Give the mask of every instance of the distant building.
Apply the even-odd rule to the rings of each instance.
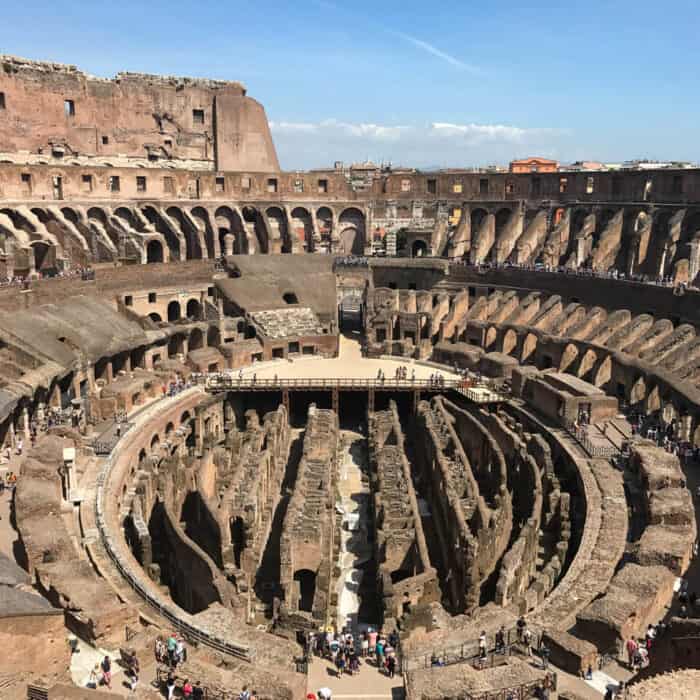
[[[509,169],[513,173],[550,172],[557,172],[560,164],[556,161],[537,157],[530,158],[511,161]]]
[[[572,171],[599,171],[606,170],[607,168],[606,164],[594,161],[578,161],[568,165],[562,166],[561,170]]]

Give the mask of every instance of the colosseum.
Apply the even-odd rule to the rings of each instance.
[[[50,700],[94,695],[277,700],[309,698],[452,700],[699,698],[700,612],[696,519],[700,488],[700,170],[690,168],[601,171],[434,171],[361,166],[304,172],[281,172],[264,108],[240,83],[128,73],[98,79],[70,66],[0,55],[0,601],[2,653],[0,683],[5,697]]]

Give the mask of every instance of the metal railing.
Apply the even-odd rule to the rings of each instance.
[[[105,494],[105,487],[114,464],[114,456],[110,455],[105,461],[101,468],[96,481],[95,518],[101,541],[109,557],[121,575],[135,592],[162,617],[168,621],[177,631],[190,641],[195,641],[222,653],[251,662],[255,659],[254,649],[242,644],[231,643],[200,629],[183,619],[177,610],[165,605],[142,585],[138,577],[133,574],[124,560],[114,546],[112,538],[106,529],[103,505]],[[155,402],[158,404],[168,398]]]
[[[537,697],[536,691],[543,687],[548,689],[556,691],[558,683],[557,674],[553,672],[549,672],[542,680],[538,680],[530,681],[520,684],[497,689],[475,693],[467,693],[464,697],[465,700],[526,700]]]
[[[382,379],[350,378],[306,378],[300,379],[239,377],[223,374],[196,375],[197,383],[211,390],[243,390],[247,391],[262,390],[331,390],[335,389],[356,390],[425,390],[438,391],[448,389],[460,389],[463,385],[462,380],[446,379],[437,380],[423,379],[404,379],[386,378]]]
[[[596,445],[589,437],[585,428],[567,420],[564,424],[566,430],[581,446],[592,458],[610,459],[617,458],[621,453],[620,449],[613,445]]]
[[[458,644],[433,649],[430,653],[425,654],[415,657],[404,657],[404,671],[424,668],[437,668],[462,663],[468,663],[477,664],[481,667],[495,666],[497,661],[511,654],[511,649],[521,647],[524,651],[528,651],[524,641],[518,637],[518,631],[515,626],[505,631],[504,638],[504,645],[502,650],[497,650],[495,646],[487,652],[486,657],[481,657],[478,640],[473,640]],[[539,648],[540,637],[531,631],[529,643],[530,648]]]

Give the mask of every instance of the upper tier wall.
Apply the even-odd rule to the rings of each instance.
[[[3,123],[0,119],[0,199],[27,201],[57,199],[79,201],[200,199],[251,201],[309,200],[318,201],[349,200],[407,203],[409,218],[412,201],[430,202],[449,201],[458,207],[465,202],[482,202],[487,205],[527,201],[551,204],[613,202],[624,204],[690,204],[700,202],[700,169],[574,173],[565,172],[532,174],[464,172],[460,171],[383,173],[366,189],[355,191],[344,173],[338,171],[280,172],[276,160],[272,164],[261,158],[238,159],[234,162],[220,158],[214,174],[181,164],[183,169],[177,169],[164,157],[152,162],[144,156],[137,167],[122,167],[130,164],[104,155],[88,166],[68,152],[60,159],[52,158],[50,149],[43,154],[40,164],[27,165],[26,154],[3,154],[2,135]],[[112,176],[119,176],[119,188],[115,190],[109,185]],[[145,189],[138,189],[136,177],[145,177]],[[54,177],[61,177],[59,193],[54,186]],[[0,93],[4,90],[0,72]],[[562,180],[566,180],[566,188],[562,190]]]
[[[67,158],[103,157],[124,159],[167,160],[195,169],[243,170],[248,169],[276,171],[280,169],[263,106],[247,96],[245,88],[237,82],[120,73],[112,80],[91,77],[71,66],[30,61],[2,55],[0,59],[0,93],[4,94],[3,118],[0,122],[0,153],[45,154],[49,159],[58,153]]]

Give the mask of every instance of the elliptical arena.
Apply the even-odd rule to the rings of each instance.
[[[113,81],[88,77],[73,67],[0,56],[0,276],[10,280],[0,288],[0,434],[4,473],[18,476],[3,505],[1,681],[11,696],[69,697],[82,682],[65,638],[74,634],[82,652],[136,650],[142,666],[138,695],[157,695],[153,640],[176,630],[189,646],[177,676],[200,680],[209,697],[234,697],[245,684],[263,698],[299,698],[335,682],[342,697],[403,697],[418,700],[528,698],[546,686],[552,698],[603,697],[581,677],[590,669],[630,683],[626,698],[690,698],[700,655],[700,612],[689,595],[698,584],[695,503],[700,435],[700,295],[695,285],[700,263],[700,172],[696,170],[518,174],[445,171],[280,172],[263,107],[238,83],[120,73]],[[370,627],[397,636],[398,674],[391,680],[368,662],[354,679],[329,679],[324,661],[304,652],[310,634],[348,628],[356,635]],[[626,644],[660,622],[646,669],[627,670]],[[530,650],[516,629],[520,617],[533,637]],[[536,657],[541,646],[550,652],[548,669]],[[498,630],[505,631],[505,647],[494,650]],[[396,237],[402,238],[405,257],[395,257]]]

